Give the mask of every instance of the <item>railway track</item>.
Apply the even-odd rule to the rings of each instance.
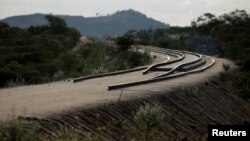
[[[162,72],[158,75],[148,79],[118,84],[112,84],[108,86],[108,90],[111,90],[123,88],[140,85],[157,82],[160,81],[174,78],[183,76],[192,73],[200,72],[205,70],[212,66],[215,62],[216,61],[212,57],[206,56],[191,52],[160,48],[158,47],[143,46],[139,46],[140,49],[143,50],[150,52],[158,53],[166,56],[166,60],[160,63],[153,64],[149,66],[139,67],[139,68],[122,71],[96,75],[78,78],[74,79],[74,83],[81,81],[90,79],[95,78],[109,76],[127,73],[137,71],[139,71],[143,70],[143,75],[147,75],[148,73],[157,72],[155,71]]]
[[[1,111],[5,111],[11,109],[10,103],[14,100],[17,99],[13,104],[20,106],[25,103],[29,109],[28,114],[18,113],[21,120],[37,123],[35,124],[29,124],[28,128],[36,128],[39,133],[39,139],[43,140],[45,136],[52,140],[56,139],[59,135],[56,131],[63,126],[73,130],[83,138],[89,135],[86,133],[97,132],[109,140],[119,140],[122,135],[120,131],[119,125],[121,122],[126,120],[131,125],[136,126],[131,115],[131,111],[135,112],[146,101],[152,103],[160,102],[163,103],[164,109],[172,109],[168,107],[177,107],[183,114],[177,114],[178,118],[183,118],[183,115],[189,117],[193,118],[194,116],[190,114],[180,106],[178,106],[177,102],[168,97],[158,96],[162,91],[158,89],[161,85],[146,85],[151,83],[160,82],[166,87],[171,85],[175,85],[178,83],[171,83],[175,80],[186,75],[204,71],[211,67],[215,64],[215,59],[211,57],[190,52],[150,47],[140,46],[140,50],[146,50],[152,53],[156,53],[166,58],[161,62],[157,62],[149,66],[138,67],[138,68],[110,73],[90,76],[74,79],[74,83],[66,82],[53,83],[44,85],[33,86],[29,86],[18,88],[14,88],[19,96],[21,92],[23,97],[15,97],[15,92],[13,97],[1,98],[0,96],[0,101],[7,103],[0,105],[0,117],[7,113],[2,114]],[[142,92],[144,96],[147,94],[146,89],[151,90],[151,96],[149,99],[145,98],[142,100],[141,98],[137,98],[133,101],[122,101],[115,103],[119,105],[101,105],[87,109],[73,109],[65,112],[64,109],[69,109],[76,106],[92,103],[99,101],[108,99],[117,101],[117,94],[121,91],[115,89],[128,88],[125,94],[129,94],[129,90],[145,90]],[[165,133],[171,133],[167,129],[170,124],[166,122],[162,124]],[[10,89],[0,91],[0,94],[14,93]],[[222,61],[218,58],[218,62],[214,69],[221,67]],[[109,127],[110,131],[103,130],[99,131],[99,127]],[[188,125],[187,127],[183,126],[184,133],[190,131]],[[28,118],[27,115],[31,115],[31,117],[41,116],[41,118]],[[23,99],[33,97],[27,102]],[[139,91],[132,94],[137,96],[140,92]],[[130,75],[131,79],[124,79]],[[181,125],[181,122],[176,122],[176,124]],[[51,111],[54,114],[46,114]],[[31,87],[36,90],[30,91]],[[154,87],[157,92],[151,89]],[[166,114],[171,114],[169,110]],[[135,87],[139,85],[143,85],[140,87]],[[172,82],[163,80],[171,80]],[[204,119],[200,119],[200,121],[204,121]],[[93,86],[97,88],[90,87],[89,86]],[[130,89],[127,87],[134,87]],[[33,115],[29,113],[36,113]],[[219,69],[215,72],[218,73]],[[109,90],[115,90],[113,91],[106,91]],[[4,107],[9,104],[10,106]],[[154,73],[158,76],[153,75]],[[16,110],[21,111],[21,109]],[[191,137],[196,138],[196,136]]]
[[[140,46],[140,50],[145,50],[149,51],[151,56],[156,56],[154,63],[148,66],[144,66],[128,70],[82,77],[74,79],[71,81],[62,81],[47,83],[48,84],[33,85],[2,89],[0,91],[0,119],[8,119],[9,115],[23,116],[42,117],[54,113],[58,113],[70,110],[75,107],[100,104],[120,100],[120,89],[126,88],[123,92],[127,94],[122,95],[122,100],[146,96],[151,94],[154,91],[161,92],[184,84],[186,80],[188,84],[190,81],[195,82],[202,80],[206,80],[209,76],[217,75],[221,71],[221,67],[224,59],[217,58],[217,62],[215,66],[204,73],[197,73],[207,69],[213,65],[215,61],[212,57],[202,55],[189,52],[152,47]],[[198,74],[191,75],[187,75],[195,73]]]

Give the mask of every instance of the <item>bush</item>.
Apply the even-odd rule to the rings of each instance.
[[[17,120],[11,120],[6,122],[0,123],[0,140],[3,141],[36,141],[37,139],[36,135],[35,130],[29,128],[25,126],[26,124],[27,123]]]
[[[230,80],[230,78],[229,78],[231,74],[227,72],[219,72],[219,76],[220,80],[224,82]]]
[[[26,83],[24,79],[20,77],[18,77],[14,80],[11,80],[7,82],[5,86],[8,87],[15,87],[22,86],[26,85]]]
[[[238,92],[241,97],[245,99],[249,99],[250,97],[250,73],[247,73],[239,72],[233,75],[232,76],[233,85],[236,87]]]
[[[134,41],[132,37],[127,35],[123,35],[125,36],[119,37],[117,38],[117,42],[116,42],[119,47],[122,51],[127,51],[130,47],[130,46],[134,44]]]
[[[164,119],[165,116],[161,108],[158,104],[151,105],[151,104],[146,103],[145,105],[140,107],[134,118],[135,119],[136,127],[137,128],[131,128],[131,126],[128,130],[128,135],[127,135],[131,140],[135,140],[148,141],[155,140],[156,132],[161,123]]]
[[[77,134],[75,130],[69,128],[63,127],[61,126],[58,130],[57,132],[56,130],[56,138],[50,141],[81,141],[81,139],[79,135]]]
[[[230,65],[228,64],[223,63],[223,68],[225,72],[228,72],[230,69]]]
[[[177,92],[182,93],[185,95],[187,100],[191,97],[197,95],[198,91],[198,90],[197,86],[189,85],[191,86],[185,86],[178,89]]]
[[[250,56],[246,56],[241,62],[241,63],[240,67],[242,71],[250,71],[250,64],[249,66],[250,62]]]

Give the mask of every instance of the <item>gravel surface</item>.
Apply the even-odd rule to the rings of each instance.
[[[84,81],[77,83],[72,83],[72,81],[60,81],[37,85],[33,85],[11,88],[0,89],[0,119],[5,120],[19,116],[45,116],[56,113],[64,112],[75,108],[79,108],[93,106],[100,104],[108,103],[114,101],[118,101],[120,97],[121,90],[108,91],[107,86],[112,84],[116,84],[134,81],[147,79],[160,74],[161,72],[150,73],[146,75],[142,75],[142,71],[135,72],[119,75],[93,79]],[[121,100],[127,100],[151,95],[152,91],[157,92],[164,92],[170,90],[174,87],[190,84],[200,83],[218,74],[222,70],[222,66],[223,62],[233,64],[229,60],[216,58],[216,62],[214,66],[203,72],[185,76],[178,78],[173,79],[150,84],[127,88],[123,90]],[[151,63],[157,63],[162,62],[166,59],[164,56],[157,54],[157,58]],[[155,54],[151,52],[151,55],[155,55]]]

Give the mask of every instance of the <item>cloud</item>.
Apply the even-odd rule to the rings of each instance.
[[[217,0],[205,0],[205,2],[209,5],[215,5],[219,3],[219,1]]]
[[[189,0],[184,0],[180,3],[183,5],[190,5],[191,3],[191,1]]]

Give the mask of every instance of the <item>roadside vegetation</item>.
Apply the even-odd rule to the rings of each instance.
[[[229,64],[223,64],[223,68],[225,72],[220,73],[220,76],[223,81],[227,81],[237,88],[240,96],[246,100],[250,98],[250,66],[250,35],[250,15],[244,10],[236,10],[229,13],[221,15],[216,17],[215,15],[210,13],[206,13],[196,19],[196,20],[192,21],[192,26],[195,32],[203,35],[210,36],[216,40],[216,47],[219,52],[219,56],[228,58],[234,61],[238,66],[239,64],[239,69],[235,70],[231,70]]]
[[[125,127],[125,131],[127,136],[127,140],[150,141],[154,141],[158,140],[157,134],[159,134],[159,127],[164,120],[165,118],[165,116],[162,110],[161,106],[160,106],[157,104],[152,105],[148,103],[145,103],[145,105],[140,107],[136,114],[135,114],[134,118],[136,126],[126,125]]]
[[[243,72],[237,69],[235,70],[220,72],[219,76],[221,81],[227,82],[234,86],[236,89],[237,87],[237,91],[239,95],[239,96],[246,100],[249,100],[250,98],[250,73],[248,72]]]
[[[0,85],[1,87],[8,86],[20,85],[34,83],[40,83],[49,81],[53,80],[55,75],[59,72],[59,59],[61,55],[74,47],[80,36],[79,32],[72,28],[67,27],[66,23],[61,19],[51,15],[49,15],[46,17],[49,22],[49,25],[39,26],[32,26],[27,29],[22,29],[15,27],[11,27],[4,23],[0,23],[0,78],[1,76]]]
[[[22,121],[16,120],[18,119],[14,119],[6,122],[1,122],[0,120],[0,140],[3,141],[34,141],[38,140],[37,135],[37,134],[34,129],[32,129],[26,125],[28,125],[28,123]]]
[[[166,29],[151,29],[135,30],[131,30],[125,33],[124,36],[128,36],[134,39],[135,43],[133,44],[142,45],[148,45],[166,48],[173,49],[182,50],[186,50],[193,51],[196,49],[191,45],[189,45],[185,43],[182,37],[183,36],[182,33],[185,32],[190,32],[190,28],[170,27],[172,28]]]
[[[124,124],[120,127],[121,131],[124,131],[124,136],[125,140],[130,141],[134,140],[143,141],[157,141],[157,134],[159,134],[159,127],[164,120],[165,120],[165,116],[160,106],[157,104],[152,105],[148,103],[143,104],[135,114],[133,120],[135,124],[128,123]],[[52,138],[48,136],[42,136],[42,140],[48,141],[83,141],[81,140],[88,141],[110,141],[110,139],[104,134],[108,132],[112,132],[111,128],[107,126],[100,126],[97,124],[101,121],[96,121],[97,126],[96,128],[96,132],[91,132],[81,131],[68,127],[64,125],[59,126],[55,132],[54,130],[54,137]],[[29,128],[30,123],[19,120],[10,120],[12,121],[4,122],[0,123],[0,141],[37,141],[41,140],[39,137],[39,132],[34,129]]]
[[[130,50],[128,45],[123,42],[116,42],[120,45],[110,45],[103,41],[95,38],[90,38],[91,42],[86,44],[79,43],[80,34],[76,29],[67,27],[67,26],[64,20],[56,16],[51,15],[47,15],[48,25],[40,26],[32,26],[26,29],[22,29],[15,27],[11,27],[5,23],[0,23],[0,87],[9,87],[41,83],[74,77],[119,70],[131,68],[148,63],[149,61],[149,55],[146,53],[135,52]]]
[[[198,88],[194,85],[187,85],[189,86],[184,86],[179,88],[178,87],[176,91],[180,93],[183,93],[184,94],[186,99],[189,100],[190,98],[198,95]]]

